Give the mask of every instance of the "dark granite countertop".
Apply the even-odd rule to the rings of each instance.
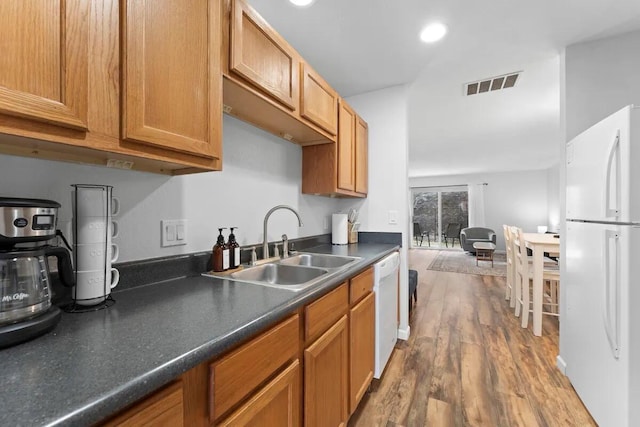
[[[60,323],[53,332],[28,342],[0,351],[0,365],[3,373],[0,394],[0,425],[23,426],[54,425],[87,425],[101,420],[141,398],[197,365],[215,357],[236,344],[281,319],[303,304],[317,298],[360,270],[398,248],[392,244],[357,244],[345,246],[322,245],[306,251],[358,256],[363,258],[342,272],[307,290],[295,292],[251,284],[200,276],[167,281],[114,293],[116,304],[107,309],[88,313],[64,313]]]

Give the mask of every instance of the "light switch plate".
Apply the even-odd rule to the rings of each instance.
[[[398,222],[398,211],[394,210],[390,210],[389,212],[388,210],[388,223],[391,224],[397,224]]]
[[[187,220],[183,219],[178,220],[161,220],[161,247],[165,247],[181,245],[187,245]]]

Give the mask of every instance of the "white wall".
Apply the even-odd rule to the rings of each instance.
[[[289,211],[276,211],[269,220],[269,240],[278,240],[284,232],[291,238],[328,233],[323,220],[336,210],[337,202],[330,198],[301,195],[301,148],[226,115],[224,115],[224,150],[223,171],[173,177],[133,171],[114,170],[100,167],[0,155],[0,196],[6,196],[53,199],[62,204],[59,222],[62,226],[71,219],[71,184],[77,183],[114,185],[114,193],[121,201],[121,211],[118,217],[121,235],[115,240],[120,246],[120,262],[210,250],[216,239],[218,227],[237,226],[236,236],[241,245],[262,243],[263,217],[269,209],[278,204],[287,204],[298,210],[305,225],[299,229],[295,216]],[[188,245],[168,248],[160,248],[160,219],[188,219]]]
[[[560,164],[552,167],[547,170],[547,209],[548,213],[547,224],[549,231],[559,232],[560,228],[561,211],[560,204]]]
[[[407,339],[409,334],[408,315],[408,264],[407,257],[409,221],[409,203],[407,195],[408,182],[407,175],[408,159],[407,88],[402,85],[388,88],[351,97],[347,100],[369,125],[369,191],[368,196],[364,201],[342,200],[338,206],[345,212],[351,207],[358,208],[360,215],[361,231],[392,232],[402,232],[401,266],[400,271],[400,337]],[[389,224],[389,211],[397,211],[397,224]]]
[[[565,143],[597,122],[623,107],[630,104],[640,105],[640,79],[637,74],[640,69],[640,30],[618,36],[569,46],[561,57],[561,79],[564,83],[561,92],[561,124],[565,129],[566,140],[560,143],[563,157],[560,168],[561,226],[561,233],[565,234],[566,226],[564,212],[566,194],[564,188],[566,172],[564,157]],[[565,294],[566,288],[561,286],[560,306],[560,317],[566,316]],[[562,322],[560,322],[560,358],[565,351],[566,341],[562,338],[566,333]],[[565,247],[561,245],[561,259],[565,257]],[[564,266],[561,262],[561,278],[564,273]]]
[[[640,30],[618,36],[570,46],[566,49],[566,135],[567,141],[597,122],[628,104],[640,105],[640,80],[637,75],[640,68]]]
[[[534,171],[523,171],[430,177],[421,177],[409,178],[409,184],[412,188],[421,187],[487,183],[484,189],[486,227],[494,230],[497,235],[497,249],[504,251],[505,247],[502,225],[506,224],[519,226],[526,232],[537,232],[537,226],[547,224],[548,212],[547,208],[548,198],[548,170],[536,170]]]

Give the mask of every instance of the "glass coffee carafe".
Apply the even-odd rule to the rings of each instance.
[[[69,254],[63,247],[44,247],[31,250],[17,250],[6,252],[0,252],[0,325],[12,323],[37,315],[47,310],[51,306],[49,269],[47,260],[47,256],[57,256],[60,277],[63,282],[73,278]]]

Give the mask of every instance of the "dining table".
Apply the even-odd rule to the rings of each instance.
[[[544,252],[549,253],[551,255],[558,255],[560,251],[560,239],[557,234],[541,233],[523,233],[524,242],[526,247],[532,250],[533,254],[533,261],[532,265],[533,275],[533,311],[533,332],[537,337],[542,335],[543,290]]]

